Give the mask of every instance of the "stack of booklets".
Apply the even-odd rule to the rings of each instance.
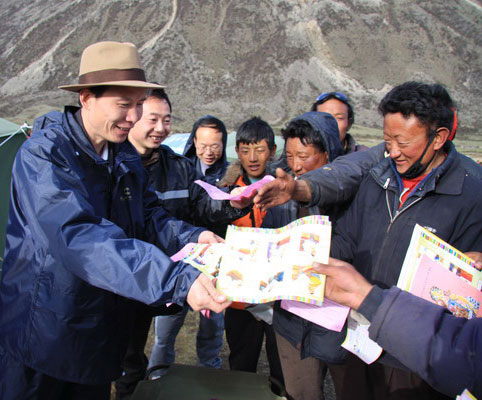
[[[417,224],[413,233],[411,242],[406,255],[397,286],[427,300],[445,307],[456,316],[464,317],[469,319],[482,316],[482,309],[480,305],[482,301],[482,271],[476,270],[474,261],[427,230]]]
[[[398,287],[415,295],[446,308],[455,316],[470,319],[482,316],[482,310],[480,306],[482,301],[482,272],[475,268],[475,262],[464,254],[447,243],[423,227],[416,225],[406,254],[397,285]],[[368,330],[370,325],[363,317],[352,311],[348,321],[347,337],[342,346],[356,355],[368,364],[374,362],[384,350],[369,338]]]
[[[192,265],[209,276],[217,278],[217,289],[223,293],[231,300],[249,303],[262,303],[282,299],[294,300],[310,304],[322,305],[324,296],[325,276],[317,273],[312,269],[312,263],[316,261],[324,263],[328,262],[331,237],[331,224],[328,217],[316,215],[299,219],[279,229],[248,228],[233,226],[228,227],[225,243],[215,244],[195,244],[183,261]]]

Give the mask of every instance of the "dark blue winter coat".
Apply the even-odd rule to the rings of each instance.
[[[109,162],[98,156],[81,126],[80,115],[74,108],[66,108],[65,112],[50,114],[35,124],[40,127],[20,149],[14,162],[6,246],[0,290],[0,347],[26,366],[58,379],[85,384],[103,384],[116,379],[121,373],[120,366],[128,340],[129,325],[132,321],[133,299],[152,305],[173,302],[182,305],[192,283],[199,273],[190,266],[171,262],[166,253],[172,254],[189,242],[196,241],[202,230],[168,216],[150,187],[139,156],[130,143],[109,144]]]
[[[475,318],[469,319],[455,317],[443,307],[439,306],[394,287],[386,290],[382,290],[375,286],[358,310],[372,323],[369,329],[370,338],[376,342],[408,368],[416,373],[436,389],[453,398],[467,388],[479,399],[482,395],[482,318]],[[362,309],[371,298],[379,298],[378,303],[366,308],[373,309],[371,314],[364,313]]]

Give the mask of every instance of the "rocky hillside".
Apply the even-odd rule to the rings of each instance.
[[[252,114],[259,115],[278,127],[309,107],[321,91],[339,90],[349,94],[355,105],[357,123],[369,126],[379,126],[380,119],[375,110],[379,99],[394,85],[412,79],[444,83],[459,104],[461,123],[472,133],[482,122],[479,110],[482,91],[481,33],[482,8],[477,0],[427,1],[389,0],[116,0],[2,0],[0,4],[0,115],[20,122],[67,103],[77,103],[74,96],[56,89],[57,85],[76,82],[80,55],[84,46],[100,40],[130,41],[138,45],[150,79],[167,85],[174,104],[175,128],[184,130],[189,129],[193,121],[202,114],[211,113],[223,118],[231,130]]]

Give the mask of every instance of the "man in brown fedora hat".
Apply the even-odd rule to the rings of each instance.
[[[168,216],[151,189],[136,150],[126,140],[129,131],[140,117],[147,89],[162,87],[147,82],[135,46],[129,43],[101,42],[87,47],[82,54],[78,84],[60,87],[79,94],[81,107],[66,107],[63,113],[51,112],[36,120],[33,135],[18,152],[13,166],[10,211],[5,254],[0,287],[0,391],[2,399],[109,399],[110,382],[119,377],[130,326],[133,320],[134,300],[156,306],[171,302],[182,306],[186,301],[195,310],[207,308],[219,313],[230,303],[215,290],[209,279],[187,264],[171,262],[169,257],[189,242],[214,242],[220,239],[213,234]]]

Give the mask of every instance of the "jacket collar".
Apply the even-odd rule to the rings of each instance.
[[[448,142],[444,145],[444,149],[447,153],[447,156],[441,165],[431,171],[429,175],[420,182],[416,195],[420,197],[424,196],[429,192],[433,191],[440,194],[457,195],[461,194],[465,175],[464,169],[460,167],[460,163],[458,159],[458,154],[452,142]],[[377,183],[385,189],[389,188],[393,191],[400,192],[402,187],[402,181],[391,159],[387,157],[370,170],[370,174]]]

